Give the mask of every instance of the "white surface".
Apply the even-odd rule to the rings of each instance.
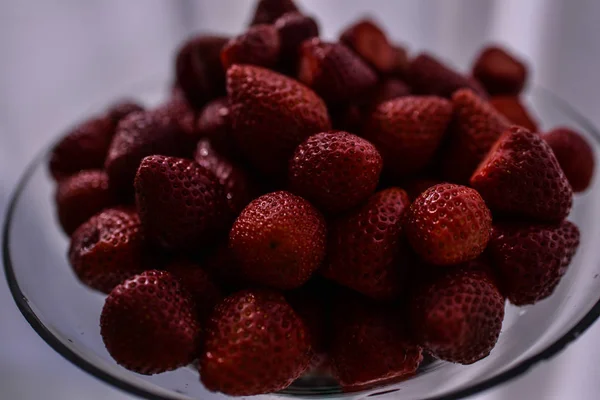
[[[8,195],[25,165],[50,139],[84,113],[95,100],[105,100],[142,76],[170,69],[172,51],[191,30],[238,31],[247,19],[250,0],[177,1],[145,0],[5,0],[0,3],[0,204],[4,210]],[[324,21],[333,21],[340,26],[356,17],[358,11],[372,9],[397,41],[417,43],[465,66],[479,46],[489,40],[501,41],[529,59],[535,71],[533,81],[560,94],[600,126],[600,81],[596,78],[600,63],[600,27],[597,23],[600,3],[594,0],[369,0],[306,0],[299,3],[321,18],[324,35],[333,37],[338,31]],[[130,397],[103,384],[74,367],[55,353],[31,330],[14,305],[4,282],[0,284],[0,398],[13,400],[126,399]],[[600,370],[597,366],[600,358],[600,325],[596,324],[586,334],[559,356],[517,380],[473,399],[482,400],[513,399],[596,399],[600,390]]]

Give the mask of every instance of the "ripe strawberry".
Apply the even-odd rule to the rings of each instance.
[[[431,160],[440,143],[452,116],[452,105],[448,100],[433,96],[409,96],[394,99],[380,104],[373,111],[367,121],[363,131],[363,136],[372,142],[380,151],[384,159],[385,168],[395,176],[402,177],[413,174],[424,168]]]
[[[538,125],[527,109],[521,102],[519,98],[514,96],[496,96],[489,99],[492,106],[514,124],[522,126],[533,132],[538,132]]]
[[[188,151],[189,143],[187,138],[180,128],[179,124],[172,118],[160,111],[154,112],[135,113],[122,120],[117,127],[115,136],[111,144],[105,163],[105,167],[110,179],[111,185],[117,190],[127,193],[133,192],[133,183],[136,172],[143,158],[147,156],[158,154],[170,156],[184,156]]]
[[[410,96],[410,88],[407,84],[400,80],[395,78],[387,78],[379,83],[369,97],[368,102],[369,107],[375,107],[384,102],[401,97]]]
[[[253,18],[250,24],[252,26],[260,24],[271,24],[286,13],[299,11],[293,0],[259,0],[256,6]]]
[[[164,118],[165,120],[172,119],[179,126],[179,130],[185,134],[185,139],[192,143],[197,142],[202,135],[202,133],[199,128],[199,112],[191,106],[180,89],[175,89],[168,100],[152,111],[152,114],[157,117]]]
[[[473,68],[473,76],[481,82],[490,95],[509,95],[516,96],[522,91],[527,77],[527,70],[525,65],[520,61],[510,54],[504,49],[493,46],[485,48],[475,61]]]
[[[115,127],[120,121],[130,114],[138,112],[144,111],[144,107],[134,101],[130,100],[123,100],[114,104],[108,109],[107,114],[112,121]]]
[[[292,289],[300,286],[306,282],[320,265],[325,255],[326,229],[323,216],[307,200],[287,192],[281,191],[264,195],[251,202],[242,212],[234,223],[229,236],[229,246],[240,266],[244,277],[253,282],[281,289]]]
[[[187,40],[179,50],[176,57],[175,66],[176,80],[177,84],[183,91],[187,99],[194,107],[199,108],[211,100],[224,94],[225,72],[222,66],[220,58],[221,51],[224,45],[228,42],[228,38],[217,36],[210,36],[200,35]]]
[[[227,228],[230,216],[224,189],[212,172],[190,160],[161,156],[150,156],[143,159],[135,179],[136,202],[144,230],[148,240],[170,250],[198,250],[216,237]]]
[[[271,25],[256,25],[251,27],[244,33],[231,39],[223,48],[221,54],[221,61],[225,70],[234,64],[248,64],[269,67],[275,66],[279,59],[280,49],[280,39],[277,31],[275,27]]]
[[[471,89],[480,96],[484,97],[487,95],[479,91],[478,85],[468,78],[460,74],[432,56],[426,53],[422,53],[412,60],[409,65],[407,75],[408,81],[412,88],[414,94],[433,95],[449,98],[458,90],[463,88],[467,88]]]
[[[492,211],[513,216],[532,218],[536,220],[548,222],[557,222],[562,220],[569,214],[572,203],[572,189],[549,145],[538,135],[520,127],[512,127],[504,133],[490,151],[488,155],[471,178],[471,185],[481,194]]]
[[[428,189],[414,201],[407,213],[404,228],[408,239],[414,250],[428,263],[442,266],[459,264],[477,258],[485,249],[490,237],[492,220],[491,214],[481,196],[473,189],[458,185],[445,183],[434,186]]]
[[[342,33],[340,37],[340,41],[356,52],[359,56],[381,74],[390,74],[398,67],[398,55],[395,49],[388,40],[384,31],[373,21],[369,19],[363,19],[346,28]]]
[[[553,151],[574,192],[583,192],[588,188],[594,175],[595,163],[594,151],[586,139],[580,134],[568,128],[558,128],[549,132],[543,136],[544,140],[549,144]]]
[[[59,182],[56,193],[56,203],[59,221],[66,234],[70,235],[83,223],[91,217],[104,209],[117,204],[118,200],[116,195],[109,185],[109,179],[105,172],[98,170],[90,170],[80,172],[65,179]]]
[[[288,161],[296,147],[310,135],[330,129],[330,122],[325,104],[313,91],[294,80],[283,75],[259,67],[242,65],[234,65],[227,71],[227,88],[230,105],[230,115],[235,137],[240,150],[259,170],[272,176],[281,176],[286,173]]]
[[[565,273],[578,247],[580,235],[578,228],[572,222],[564,221],[556,225],[548,225],[521,223],[511,223],[498,225],[494,227],[489,247],[491,256],[498,271],[502,285],[503,292],[512,303],[519,306],[535,303],[551,295]]]
[[[320,208],[329,212],[338,213],[351,209],[361,203],[373,193],[378,183],[383,164],[381,156],[375,147],[367,141],[357,136],[341,131],[329,131],[312,136],[298,147],[290,161],[289,174],[289,181],[292,191],[304,197]]]
[[[375,194],[361,207],[347,215],[341,216],[330,225],[327,255],[322,271],[324,276],[338,283],[378,300],[390,300],[398,297],[405,285],[405,276],[409,266],[409,252],[402,235],[402,226],[404,215],[410,203],[407,195],[402,189],[390,188]]]
[[[310,339],[305,325],[280,293],[267,290],[244,290],[228,297],[217,306],[207,326],[207,335],[203,352],[200,358],[201,379],[207,389],[234,396],[247,396],[274,392],[286,388],[305,371],[309,364],[311,355]]]
[[[442,156],[442,173],[448,180],[458,183],[467,183],[472,174],[494,144],[505,130],[510,126],[510,122],[489,103],[478,96],[471,90],[464,89],[456,92],[452,97],[454,112],[453,119],[449,131],[449,144]]]
[[[283,69],[291,73],[296,77],[300,45],[304,40],[319,36],[319,27],[314,19],[299,12],[290,12],[281,16],[275,21],[274,26],[279,35],[281,47],[280,60]]]
[[[410,62],[409,63],[408,53],[407,49],[401,46],[395,45],[393,48],[395,56],[395,67],[391,75],[401,79],[406,79],[408,73]]]
[[[79,279],[85,284],[94,289],[107,293],[123,280],[143,271],[147,267],[144,255],[144,240],[138,215],[132,210],[121,208],[114,208],[105,210],[94,216],[80,226],[72,235],[69,251],[69,259],[72,267]]]
[[[108,351],[117,363],[128,369],[141,374],[150,375],[173,370],[186,365],[193,361],[197,355],[199,347],[200,327],[194,312],[193,303],[187,293],[183,291],[177,279],[167,272],[152,270],[132,277],[116,287],[105,300],[100,322],[101,336]]]
[[[496,343],[500,333],[504,316],[504,299],[489,273],[485,271],[459,268],[452,269],[434,281],[419,288],[411,299],[410,306],[411,321],[415,337],[424,349],[439,359],[462,364],[471,364],[489,355]]]
[[[81,171],[92,169],[100,169],[104,166],[104,161],[114,133],[114,126],[112,120],[104,116],[92,118],[80,124],[73,129],[56,144],[52,151],[49,163],[49,169],[53,177],[57,181]]]
[[[417,178],[407,182],[403,186],[412,202],[417,198],[424,192],[428,189],[443,182],[436,179],[424,178]]]
[[[230,114],[230,109],[227,97],[222,97],[209,102],[201,111],[197,122],[197,126],[200,137],[207,138],[210,142],[212,147],[219,153],[231,159],[236,159],[240,158],[238,150],[233,137]]]
[[[345,103],[358,99],[376,86],[378,78],[375,73],[357,54],[341,43],[331,43],[325,42],[318,38],[314,38],[302,42],[298,76],[299,80],[314,90],[326,101],[330,103]]]

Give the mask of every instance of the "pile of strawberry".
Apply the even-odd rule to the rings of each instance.
[[[593,151],[581,135],[565,127],[543,134],[519,97],[528,75],[524,65],[504,50],[493,46],[480,53],[467,77],[427,53],[409,57],[404,49],[391,43],[379,27],[367,19],[345,29],[338,42],[322,41],[315,20],[299,11],[291,0],[260,0],[250,27],[238,37],[198,36],[183,44],[175,60],[176,82],[168,102],[148,110],[133,102],[120,103],[76,127],[53,150],[49,169],[58,183],[56,201],[60,223],[71,239],[69,259],[77,278],[90,287],[108,293],[99,326],[107,349],[119,364],[141,374],[161,373],[195,362],[206,388],[232,395],[251,395],[282,390],[309,370],[330,373],[346,391],[404,379],[416,373],[425,354],[454,363],[471,364],[489,355],[500,334],[506,299],[518,306],[535,303],[551,295],[569,266],[580,241],[578,227],[565,220],[571,210],[573,193],[586,190],[593,175]]]

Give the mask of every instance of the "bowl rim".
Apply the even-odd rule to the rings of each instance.
[[[6,209],[4,225],[2,231],[2,257],[6,279],[12,296],[18,308],[26,320],[36,333],[56,352],[76,366],[94,377],[130,394],[150,400],[180,400],[181,396],[175,397],[168,395],[153,393],[124,379],[120,379],[106,372],[101,368],[82,358],[73,350],[54,335],[38,317],[30,305],[28,299],[22,291],[17,280],[10,254],[10,232],[15,209],[20,198],[31,177],[42,164],[53,147],[55,142],[38,153],[28,165],[20,178],[11,195]],[[473,385],[444,394],[426,398],[422,400],[456,400],[477,394],[507,382],[525,373],[532,367],[555,356],[563,350],[590,327],[600,316],[600,297],[587,313],[571,328],[558,339],[540,351],[507,370]],[[600,143],[600,132],[590,120],[575,109],[569,102],[547,89],[539,87],[531,88],[531,92],[544,96],[551,101],[567,115],[583,127]],[[399,390],[383,386],[379,392],[366,394],[359,392],[354,394],[368,397],[387,394]],[[319,396],[319,394],[304,394],[300,396],[283,393],[274,393],[274,396],[307,398]]]

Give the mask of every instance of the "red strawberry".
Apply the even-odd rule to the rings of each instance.
[[[407,213],[404,227],[408,239],[413,248],[425,261],[435,265],[456,265],[477,258],[485,249],[490,237],[492,221],[491,213],[480,195],[473,189],[458,185],[445,183],[433,186],[420,195],[413,203]]]
[[[402,177],[413,174],[424,168],[431,160],[441,141],[452,116],[452,105],[447,99],[431,96],[420,97],[414,96],[408,96],[391,100],[380,104],[373,110],[363,130],[363,136],[372,142],[380,151],[384,159],[385,168],[390,171],[393,175]]]
[[[185,42],[176,55],[175,69],[177,85],[183,90],[187,99],[194,107],[199,108],[209,101],[224,94],[225,71],[222,66],[220,58],[221,51],[223,47],[227,42],[228,38],[217,36],[209,36],[199,35]]]
[[[405,79],[407,78],[410,63],[409,61],[407,49],[401,46],[396,46],[393,47],[395,55],[395,67],[393,71],[392,70],[392,75],[398,78]]]
[[[390,74],[398,67],[398,55],[395,48],[390,44],[384,31],[374,22],[368,19],[363,19],[345,29],[340,36],[340,41],[356,52],[360,57],[368,63],[381,74]]]
[[[184,133],[186,138],[189,142],[194,143],[202,137],[202,133],[199,128],[199,112],[191,106],[180,89],[175,89],[168,100],[152,111],[154,116],[166,119],[171,119],[178,124],[180,130]]]
[[[234,64],[249,64],[267,67],[271,67],[275,66],[279,59],[280,47],[280,41],[278,33],[274,26],[270,25],[256,25],[251,27],[244,33],[231,39],[223,48],[221,54],[221,61],[225,70]]]
[[[59,182],[56,193],[56,203],[59,221],[66,234],[70,235],[83,223],[91,217],[104,209],[117,204],[118,200],[116,195],[109,185],[109,179],[105,172],[98,170],[89,170],[80,172]]]
[[[318,38],[314,38],[302,42],[298,76],[300,81],[313,89],[326,101],[332,103],[345,103],[357,99],[375,87],[378,78],[374,71],[356,54],[343,44],[324,42]]]
[[[235,137],[240,150],[261,171],[270,175],[281,176],[286,173],[288,161],[296,147],[310,135],[330,129],[330,122],[325,104],[313,91],[294,80],[283,75],[256,66],[234,65],[227,71],[227,87],[230,104],[230,115]]]
[[[467,87],[485,98],[486,94],[478,91],[479,87],[471,80],[455,71],[432,56],[426,53],[422,53],[411,61],[408,68],[407,77],[414,93],[424,95],[434,95],[449,98],[458,90]]]
[[[514,96],[497,96],[491,98],[490,102],[494,108],[498,111],[514,124],[522,126],[534,132],[538,132],[538,125],[529,112],[521,102],[519,98]]]
[[[228,297],[216,307],[207,326],[207,336],[200,362],[201,380],[209,390],[235,396],[247,396],[274,392],[286,388],[305,371],[309,364],[311,355],[310,339],[305,325],[280,293],[267,290],[245,290]]]
[[[199,250],[226,229],[230,216],[224,189],[212,172],[190,160],[161,156],[150,156],[143,159],[135,179],[136,201],[144,231],[150,241],[167,249],[176,250]]]
[[[569,214],[572,204],[572,189],[549,145],[538,135],[520,127],[512,127],[504,133],[491,150],[488,155],[471,178],[471,184],[481,195],[492,210],[499,213],[522,217],[532,218],[540,221],[555,222],[561,221]]]
[[[259,0],[257,3],[253,18],[250,25],[267,24],[271,24],[286,13],[299,11],[293,0]]]
[[[585,137],[578,133],[568,128],[558,128],[549,132],[543,136],[544,140],[549,144],[553,151],[574,192],[583,192],[588,188],[594,175],[595,163],[594,151]]]
[[[456,92],[452,97],[454,112],[449,134],[449,144],[442,157],[442,174],[451,181],[459,183],[467,183],[470,177],[493,145],[505,130],[510,126],[510,122],[489,103],[478,96],[471,90],[465,89]]]
[[[389,188],[373,195],[363,206],[347,215],[340,217],[330,225],[327,256],[322,272],[324,276],[345,286],[378,300],[390,300],[398,297],[405,285],[405,276],[409,266],[409,252],[402,235],[402,224],[405,213],[410,203],[407,195],[403,190],[396,188]]]
[[[393,78],[387,78],[389,79],[382,80],[376,87],[369,97],[368,101],[370,107],[375,107],[384,102],[401,97],[410,96],[410,87],[401,80]]]
[[[141,374],[150,375],[173,370],[186,365],[193,361],[197,355],[199,347],[200,327],[194,312],[193,303],[186,292],[182,291],[178,280],[167,272],[152,270],[132,277],[116,287],[105,300],[100,322],[102,339],[108,351],[117,363],[128,369]]]
[[[402,186],[404,187],[412,202],[417,198],[424,192],[428,189],[438,184],[444,183],[436,179],[420,178],[411,180]]]
[[[520,61],[510,54],[504,49],[493,46],[485,48],[475,61],[473,68],[473,76],[481,82],[490,95],[511,95],[516,96],[522,91],[527,77],[527,70],[525,65]]]
[[[500,333],[504,316],[504,299],[489,273],[484,271],[459,268],[451,270],[434,281],[419,288],[411,300],[410,307],[411,320],[415,336],[424,349],[439,359],[462,364],[471,364],[488,356],[495,345]]]
[[[319,27],[314,19],[299,12],[290,12],[283,15],[275,21],[274,25],[280,37],[281,49],[280,62],[285,70],[290,72],[295,76],[297,71],[295,71],[298,65],[299,49],[303,41],[319,35]]]
[[[577,226],[567,220],[555,225],[548,225],[521,223],[514,223],[495,225],[489,247],[490,252],[501,279],[503,292],[512,303],[519,306],[535,303],[551,295],[565,273],[579,245],[580,234]]]
[[[144,111],[144,107],[135,102],[131,100],[123,100],[114,104],[108,109],[107,114],[112,121],[115,127],[120,121],[130,114],[138,112]]]
[[[227,97],[222,97],[209,102],[202,110],[199,116],[197,123],[198,130],[200,137],[204,137],[208,139],[217,152],[229,158],[234,159],[239,158],[239,152],[234,140],[231,124],[229,103]]]
[[[281,289],[292,289],[300,286],[306,282],[320,265],[325,255],[326,229],[323,217],[309,202],[288,192],[281,191],[264,195],[251,202],[242,212],[232,227],[229,238],[229,246],[240,266],[244,277],[253,282]]]
[[[146,266],[144,254],[144,239],[141,229],[139,217],[133,210],[116,208],[104,210],[84,223],[72,234],[69,252],[69,258],[71,265],[79,279],[85,284],[92,288],[107,293],[123,280],[143,271]]]
[[[53,177],[57,181],[81,171],[91,169],[100,169],[104,166],[104,161],[114,133],[114,126],[112,120],[104,116],[101,117],[95,117],[84,122],[73,129],[54,146],[49,163],[49,169]]]
[[[376,148],[369,142],[357,136],[341,131],[330,131],[312,136],[298,147],[290,161],[289,174],[290,186],[294,192],[304,197],[320,208],[329,212],[340,213],[358,205],[372,194],[377,186],[382,168],[382,159]]]

